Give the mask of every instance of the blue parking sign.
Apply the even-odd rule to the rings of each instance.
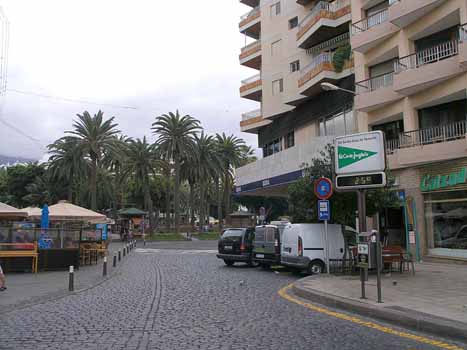
[[[322,221],[329,221],[330,219],[330,204],[328,200],[319,200],[318,203],[318,212],[319,220]]]

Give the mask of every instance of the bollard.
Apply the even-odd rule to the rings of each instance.
[[[116,267],[116,263],[117,257],[115,253],[113,256],[113,265],[114,269]]]
[[[70,266],[69,269],[69,291],[74,291],[74,266]]]
[[[105,277],[107,274],[107,257],[106,255],[103,259],[103,276]]]
[[[123,257],[127,256],[126,255],[126,249],[124,245],[123,250]]]
[[[119,248],[118,253],[118,261],[121,261],[121,252]]]
[[[146,244],[146,241],[144,237],[143,239],[143,246],[147,245]]]

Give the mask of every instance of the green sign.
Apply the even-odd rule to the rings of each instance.
[[[465,167],[460,170],[460,171],[445,175],[424,175],[421,181],[420,187],[422,192],[434,191],[454,186],[461,184],[465,184],[467,180],[467,168]]]
[[[353,164],[377,154],[377,152],[370,151],[357,149],[348,147],[338,146],[338,167],[343,168],[352,164]]]

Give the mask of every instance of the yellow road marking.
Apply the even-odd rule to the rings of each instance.
[[[288,294],[287,291],[291,289],[293,285],[291,284],[279,290],[278,294],[283,298],[289,301],[297,304],[319,313],[321,313],[333,317],[344,320],[369,328],[377,330],[381,332],[416,341],[420,343],[431,345],[442,349],[451,350],[465,350],[458,346],[416,335],[404,332],[398,331],[394,329],[371,322],[365,321],[360,318],[333,311],[328,309],[311,304],[295,298]]]

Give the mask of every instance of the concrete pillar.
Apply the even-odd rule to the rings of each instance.
[[[411,131],[419,129],[418,111],[413,107],[411,99],[408,97],[404,99],[403,119],[404,123],[404,131]]]

